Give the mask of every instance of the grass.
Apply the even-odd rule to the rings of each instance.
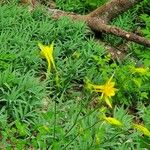
[[[48,16],[42,8],[37,8],[31,14],[26,7],[12,3],[0,5],[1,22],[0,23],[0,86],[0,123],[1,127],[0,144],[0,149],[16,149],[20,150],[25,149],[69,149],[77,150],[82,149],[95,149],[99,150],[110,149],[140,149],[149,147],[149,136],[133,127],[133,123],[143,124],[145,128],[150,129],[149,120],[149,96],[150,90],[149,86],[150,76],[150,72],[144,66],[145,74],[134,70],[138,68],[132,60],[127,59],[123,62],[118,62],[112,61],[109,55],[102,46],[95,42],[92,32],[89,29],[83,22],[74,22],[66,18],[55,21]],[[104,99],[100,99],[101,93],[95,92],[86,86],[88,82],[94,85],[105,85],[112,75],[114,74],[112,82],[115,82],[115,86],[118,90],[112,98],[112,110],[108,107]],[[52,43],[54,40],[54,51],[53,56],[55,61],[57,72],[53,68],[50,75],[47,74],[47,62],[41,57],[38,42],[48,45]],[[120,121],[124,126],[118,127],[103,119],[105,115],[108,117],[113,117]],[[128,15],[124,15],[118,18],[118,22],[123,25],[130,17],[130,12],[127,12]],[[126,29],[134,28],[132,20]],[[111,42],[115,39],[106,39]],[[134,45],[131,49],[135,49]],[[70,7],[70,4],[65,5]]]
[[[130,10],[129,10],[124,13],[120,15],[111,22],[111,25],[113,25],[125,30],[131,32],[135,30],[136,30],[137,26],[136,26],[135,22],[137,15],[136,17],[137,9],[135,8]],[[112,46],[117,47],[117,46],[126,42],[127,41],[123,39],[113,35],[109,35],[105,34],[104,39],[104,41],[110,43]]]

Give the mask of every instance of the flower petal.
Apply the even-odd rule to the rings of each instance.
[[[113,78],[115,73],[114,72],[108,81],[108,83],[111,82],[112,78]]]
[[[112,108],[112,105],[109,98],[107,97],[105,97],[105,101],[107,105],[111,108]]]
[[[49,74],[51,70],[51,66],[53,66],[56,71],[56,67],[54,61],[53,55],[53,51],[54,43],[52,42],[53,43],[49,46],[43,45],[42,43],[38,43],[38,45],[41,50],[41,56],[42,54],[43,58],[44,56],[47,61],[48,65],[48,69],[47,70]]]
[[[112,117],[104,117],[102,118],[110,124],[117,126],[122,126],[123,124],[118,120]]]
[[[140,131],[145,135],[150,137],[150,132],[147,128],[142,125],[137,124],[133,124],[133,127]]]
[[[52,64],[55,70],[56,68],[54,61],[53,54],[54,42],[52,42],[52,43],[49,48],[50,48],[50,55],[49,56]]]
[[[44,50],[45,46],[41,43],[39,41],[38,45],[41,50]]]

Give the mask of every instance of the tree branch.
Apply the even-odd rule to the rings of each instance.
[[[86,21],[88,25],[92,30],[99,31],[115,35],[126,39],[130,41],[136,42],[136,43],[144,45],[150,47],[150,40],[140,36],[131,32],[128,32],[119,28],[114,26],[108,25],[102,22],[102,20],[95,17],[93,18],[91,18]]]
[[[96,17],[100,18],[106,22],[107,22],[114,18],[125,11],[134,6],[136,6],[134,5],[140,2],[140,0],[112,0],[107,3],[98,8],[92,12],[87,15],[90,17]]]
[[[97,31],[103,32],[115,35],[126,39],[130,41],[136,42],[136,43],[144,45],[150,47],[150,40],[135,34],[131,32],[128,32],[117,27],[109,25],[106,24],[105,21],[100,18],[95,17],[91,17],[84,15],[80,15],[73,13],[69,13],[55,9],[48,9],[50,14],[51,14],[52,18],[56,19],[56,20],[60,18],[60,17],[67,16],[73,20],[81,20],[87,23],[87,24],[92,30]]]

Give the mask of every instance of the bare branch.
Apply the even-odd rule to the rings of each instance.
[[[66,13],[66,12],[55,9],[49,9],[49,12],[54,19],[58,19],[63,16],[67,16],[71,18],[73,20],[81,20],[86,22],[87,24],[92,30],[97,31],[103,32],[115,35],[137,43],[150,47],[150,40],[135,34],[131,32],[128,32],[117,27],[109,25],[106,24],[105,21],[100,18],[94,17],[90,17],[82,15],[80,15],[72,13]]]
[[[93,30],[98,31],[99,31],[115,35],[126,39],[130,41],[136,42],[136,43],[144,45],[150,47],[150,40],[140,36],[131,32],[128,32],[119,28],[114,26],[108,25],[102,22],[102,20],[95,17],[93,18],[89,18],[87,21],[88,26]]]
[[[85,20],[85,16],[83,15],[76,14],[71,12],[66,12],[58,9],[54,9],[48,8],[48,14],[50,14],[52,18],[57,20],[58,19],[62,17],[68,17],[72,19],[73,20],[80,20],[84,21]]]
[[[107,22],[114,18],[123,12],[134,6],[135,6],[135,4],[140,2],[140,0],[110,0],[109,2],[103,5],[95,10],[89,14],[89,17],[96,17],[100,18],[106,22]]]

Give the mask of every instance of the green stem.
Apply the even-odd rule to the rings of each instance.
[[[55,105],[54,106],[54,132],[53,137],[54,135],[54,139],[55,141],[56,132],[55,134],[56,126],[56,100],[54,100]]]
[[[81,134],[79,132],[66,146],[61,150],[65,150],[77,137]],[[100,121],[96,122],[94,124],[87,128],[82,131],[85,132],[85,131],[90,129],[100,122]]]

